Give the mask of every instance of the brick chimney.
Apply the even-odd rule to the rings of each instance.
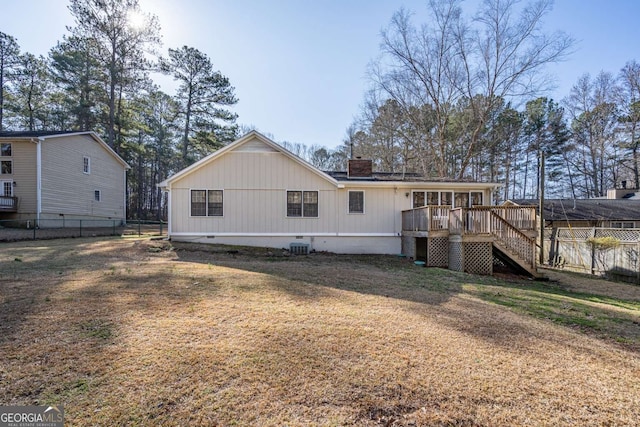
[[[350,159],[348,162],[348,177],[372,177],[372,160],[364,160],[359,158],[355,159]]]

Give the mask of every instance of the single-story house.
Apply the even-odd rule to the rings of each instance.
[[[117,154],[94,132],[57,132],[37,131],[33,132],[0,132],[0,220],[34,221],[37,226],[58,226],[58,222],[70,219],[106,220],[124,222],[126,218],[126,172],[129,168],[126,162]]]
[[[300,244],[311,250],[344,253],[400,254],[403,247],[403,212],[426,206],[445,206],[440,223],[446,227],[450,208],[493,205],[492,194],[498,184],[459,181],[451,182],[428,180],[416,174],[382,173],[373,171],[371,160],[351,159],[347,171],[322,171],[296,156],[260,133],[252,131],[232,143],[179,172],[159,184],[168,194],[168,233],[171,240],[282,248]]]

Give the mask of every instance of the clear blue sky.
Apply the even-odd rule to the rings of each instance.
[[[163,50],[186,45],[194,47],[208,54],[217,69],[230,78],[240,101],[234,110],[239,114],[238,123],[254,126],[278,141],[298,142],[307,145],[317,144],[333,148],[341,143],[347,127],[358,113],[368,83],[365,75],[368,62],[377,56],[381,29],[387,25],[394,11],[402,7],[415,11],[417,20],[424,18],[426,0],[140,0],[142,9],[158,16],[162,28]],[[549,30],[565,30],[577,40],[577,50],[568,61],[549,70],[558,76],[558,89],[548,95],[559,101],[566,95],[579,76],[585,73],[597,74],[601,70],[617,73],[628,60],[640,60],[640,0],[558,0],[546,22]],[[0,0],[0,31],[16,37],[23,51],[45,55],[66,32],[65,26],[74,24],[67,8],[68,0]],[[167,78],[155,81],[171,94],[174,87]],[[476,0],[465,2],[471,13]]]

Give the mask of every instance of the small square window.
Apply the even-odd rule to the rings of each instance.
[[[0,174],[12,174],[12,161],[10,160],[2,160],[4,161],[0,161]]]
[[[90,158],[85,156],[84,158],[83,156],[83,173],[88,174],[90,174]]]
[[[12,155],[12,147],[11,143],[1,143],[0,146],[0,156],[5,157],[11,157]]]

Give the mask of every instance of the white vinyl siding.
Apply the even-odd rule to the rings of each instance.
[[[42,214],[54,214],[79,215],[106,218],[125,218],[124,196],[125,178],[124,165],[120,162],[98,142],[88,135],[73,135],[75,136],[49,138],[42,142]],[[90,158],[90,174],[84,174],[84,157]],[[95,200],[95,190],[100,190],[100,202]],[[18,180],[18,190],[22,186]]]

